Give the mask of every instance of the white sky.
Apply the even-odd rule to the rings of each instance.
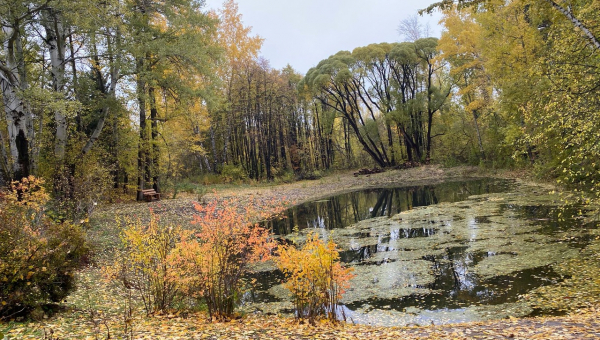
[[[262,49],[262,56],[269,60],[272,67],[280,69],[289,64],[298,72],[305,74],[310,67],[316,66],[318,62],[342,50],[351,51],[355,48],[373,43],[388,42],[396,42],[402,39],[397,30],[400,21],[416,14],[418,10],[426,7],[435,0],[278,0],[236,0],[245,26],[252,26],[252,35],[257,34],[265,39]],[[437,24],[441,17],[439,13],[432,15],[425,15],[418,19],[424,24],[429,23],[432,36],[440,37],[441,27]],[[221,7],[223,0],[206,0],[206,9],[215,9]]]

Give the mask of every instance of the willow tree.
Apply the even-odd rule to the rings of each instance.
[[[438,52],[436,38],[421,38],[412,43],[407,42],[395,45],[390,54],[392,62],[393,75],[397,89],[397,111],[394,118],[403,134],[407,147],[408,161],[429,161],[431,156],[432,140],[436,136],[432,135],[434,118],[441,110],[450,92],[450,86],[441,71],[443,67],[436,58]]]
[[[305,76],[304,83],[313,90],[317,99],[325,106],[341,115],[351,128],[362,147],[379,166],[384,167],[391,165],[390,157],[388,155],[388,151],[383,144],[379,130],[379,124],[384,122],[385,118],[376,109],[369,99],[360,66],[350,52],[342,51],[322,61],[315,67],[310,69]]]
[[[375,44],[357,48],[352,53],[343,51],[321,62],[307,73],[304,82],[322,104],[340,115],[349,126],[362,147],[377,164],[383,167],[397,165],[396,151],[403,144],[406,148],[406,154],[409,161],[425,161],[430,158],[433,135],[434,118],[440,111],[449,93],[449,88],[440,74],[440,66],[435,58],[437,54],[437,38],[424,38],[411,43]]]

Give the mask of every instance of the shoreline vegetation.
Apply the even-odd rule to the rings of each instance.
[[[0,339],[66,339],[393,338],[600,338],[600,140],[600,1],[444,0],[428,4],[420,13],[440,10],[442,32],[435,38],[417,16],[399,20],[398,39],[327,52],[307,70],[273,67],[262,51],[264,40],[245,21],[236,0],[227,0],[212,10],[205,1],[111,0],[96,1],[0,0],[0,100],[5,114],[0,120]],[[293,30],[316,40],[322,32],[304,25]],[[327,12],[303,2],[302,13]],[[370,326],[336,323],[346,316]],[[330,24],[326,33],[350,36]],[[477,323],[441,326],[445,322],[469,321]],[[359,15],[364,11],[356,6],[346,6]],[[372,327],[404,325],[409,328]],[[381,5],[364,2],[371,9]]]
[[[118,238],[115,220],[127,217],[145,216],[150,208],[164,220],[182,224],[191,219],[193,204],[199,197],[184,197],[149,203],[128,203],[108,204],[99,208],[91,217],[87,228],[95,253],[92,263],[77,275],[77,289],[61,303],[32,313],[33,321],[0,323],[0,331],[9,339],[71,339],[142,338],[254,339],[270,338],[277,339],[334,339],[375,337],[385,339],[402,337],[406,339],[429,338],[545,338],[592,338],[600,336],[600,319],[595,305],[573,311],[571,315],[518,318],[504,320],[422,327],[378,327],[363,325],[321,323],[311,326],[291,318],[254,312],[238,314],[239,318],[223,323],[211,323],[204,311],[145,316],[139,305],[120,288],[102,279],[102,267],[111,261]],[[336,173],[318,180],[296,182],[287,184],[247,186],[233,189],[228,187],[218,188],[202,197],[205,203],[233,198],[251,197],[255,200],[276,201],[286,200],[297,204],[341,193],[367,188],[393,186],[414,186],[463,179],[488,177],[510,179],[535,184],[549,190],[555,189],[551,184],[540,183],[523,171],[491,171],[475,167],[461,167],[445,168],[433,165],[403,170],[391,170],[381,173],[355,177],[352,172]]]

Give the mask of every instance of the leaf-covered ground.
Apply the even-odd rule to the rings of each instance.
[[[34,315],[37,321],[13,321],[0,324],[0,332],[8,339],[300,339],[428,339],[600,339],[600,310],[595,309],[600,305],[600,260],[598,256],[600,249],[588,248],[583,261],[567,263],[563,273],[571,277],[559,285],[549,286],[546,291],[526,297],[535,301],[538,306],[546,306],[551,310],[571,313],[566,316],[529,318],[440,326],[396,328],[343,324],[339,325],[319,324],[315,326],[299,323],[292,319],[274,315],[248,314],[237,320],[225,323],[211,323],[202,311],[188,314],[145,316],[139,303],[129,300],[127,294],[103,280],[101,267],[111,261],[113,250],[118,241],[118,227],[114,219],[126,217],[147,217],[148,208],[152,208],[165,221],[176,223],[187,223],[194,212],[191,197],[150,203],[130,203],[107,206],[96,212],[91,220],[89,232],[96,248],[95,264],[79,273],[79,288],[55,309],[56,313],[37,311]],[[489,175],[472,168],[441,169],[435,166],[401,171],[396,171],[355,178],[350,173],[332,176],[322,180],[302,182],[277,186],[247,187],[206,195],[206,200],[231,196],[252,196],[256,199],[271,200],[285,199],[301,202],[336,193],[368,187],[402,183],[408,185],[434,183],[450,178],[479,177]]]
[[[524,319],[514,319],[502,321],[443,326],[392,328],[342,324],[338,325],[322,324],[314,325],[300,324],[294,320],[275,316],[247,316],[241,319],[225,323],[211,323],[201,316],[189,316],[185,318],[174,315],[135,318],[131,323],[130,333],[125,331],[123,321],[113,320],[105,323],[99,318],[97,323],[92,322],[85,313],[75,313],[74,317],[67,319],[60,317],[48,322],[37,323],[28,327],[20,325],[8,332],[8,336],[17,339],[37,339],[41,338],[64,339],[108,339],[158,339],[587,339],[600,339],[600,320],[595,309],[566,317],[559,317]]]

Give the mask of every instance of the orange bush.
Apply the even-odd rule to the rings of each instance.
[[[252,200],[243,203],[234,200],[214,201],[207,205],[195,204],[196,212],[191,230],[178,227],[161,225],[156,215],[152,213],[150,222],[147,226],[138,221],[127,223],[122,235],[122,248],[115,264],[106,270],[109,279],[116,279],[127,288],[135,290],[143,301],[148,313],[167,310],[177,301],[184,297],[190,297],[205,301],[212,319],[224,321],[233,315],[235,305],[243,287],[243,277],[251,263],[268,259],[275,245],[267,230],[254,223],[282,209],[275,204],[267,203],[258,204]]]
[[[219,205],[216,201],[205,206],[196,204],[197,214],[193,223],[198,226],[198,231],[180,242],[169,259],[175,268],[175,276],[183,291],[187,294],[205,301],[211,317],[216,320],[224,320],[230,318],[233,314],[236,301],[240,296],[243,285],[243,277],[251,263],[268,259],[275,245],[267,230],[254,222],[268,217],[268,212],[274,212],[282,210],[272,203],[262,204],[259,209],[253,200],[242,205],[239,201],[227,200]]]

